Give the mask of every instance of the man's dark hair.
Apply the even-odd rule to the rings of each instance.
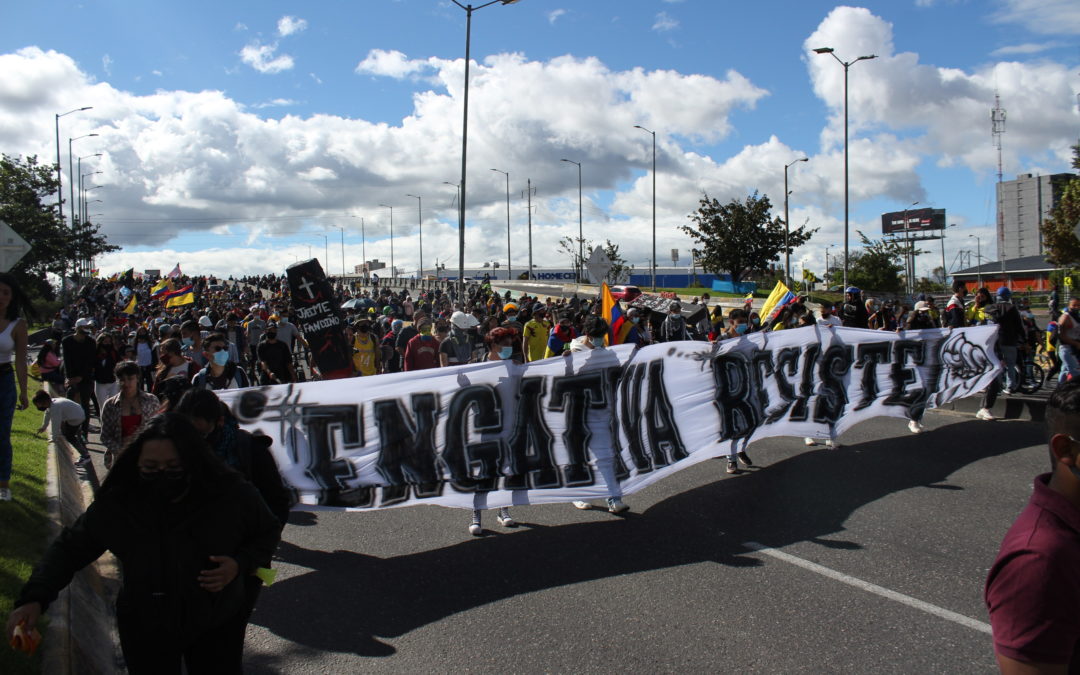
[[[200,327],[196,321],[190,319],[185,321],[181,324],[180,329],[182,332],[191,333],[197,333],[201,331]]]
[[[114,367],[114,374],[117,379],[129,376],[138,376],[141,374],[141,370],[137,363],[132,361],[121,361]]]
[[[226,346],[228,345],[228,340],[224,334],[217,332],[215,332],[208,335],[204,340],[204,345],[208,347],[214,343],[220,343]]]
[[[222,404],[216,394],[211,389],[188,389],[180,399],[176,407],[176,412],[194,418],[198,418],[215,425],[222,416]]]
[[[584,333],[590,337],[596,338],[605,336],[608,332],[609,328],[607,321],[600,316],[590,315],[585,319],[584,326]]]
[[[954,280],[952,283],[952,289],[954,293],[958,293],[966,290],[966,283],[961,280]]]
[[[1046,410],[1047,433],[1048,438],[1056,434],[1066,434],[1076,438],[1080,438],[1080,379],[1073,379],[1059,385],[1048,399]],[[1051,451],[1051,466],[1056,465],[1056,460]]]

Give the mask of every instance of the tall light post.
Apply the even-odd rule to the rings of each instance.
[[[69,177],[74,177],[73,168],[72,145],[73,141],[85,138],[100,136],[96,133],[92,133],[72,138],[69,136]],[[73,230],[75,221],[74,206],[74,180],[71,180],[69,187],[69,201],[72,205],[71,229]],[[94,156],[100,156],[102,153],[98,153]]]
[[[956,224],[951,224],[941,230],[941,247],[942,269],[942,282],[945,291],[949,291],[948,284],[948,277],[945,254],[945,238],[948,227],[956,227]]]
[[[903,222],[905,241],[907,245],[907,249],[905,257],[905,273],[907,277],[907,289],[909,295],[914,295],[915,281],[915,263],[914,242],[911,238],[908,217],[908,212],[910,208],[919,204],[918,200],[905,207],[903,214]]]
[[[324,238],[324,257],[323,261],[326,266],[326,272],[329,273],[328,250],[328,236],[325,234],[319,234],[316,236],[320,236]]]
[[[579,236],[578,240],[579,246],[578,265],[577,263],[578,270],[577,275],[579,284],[583,275],[582,268],[584,263],[583,252],[583,231],[582,208],[582,171],[581,163],[567,159],[562,159],[559,161],[570,163],[576,165],[578,170],[578,190],[579,222]]]
[[[877,58],[876,55],[864,55],[850,62],[846,62],[837,57],[832,47],[823,47],[812,50],[818,54],[829,54],[843,66],[844,78],[844,269],[843,283],[846,289],[848,283],[849,253],[849,158],[848,135],[848,71],[851,65],[859,61]]]
[[[967,236],[971,237],[976,238],[977,244],[977,283],[978,287],[982,288],[981,269],[981,239],[976,235],[970,234]]]
[[[634,127],[652,135],[652,242],[651,275],[652,290],[655,294],[656,288],[656,267],[655,263],[656,259],[656,136],[655,131],[650,130],[640,125],[634,125]]]
[[[498,169],[491,169],[492,171],[504,174],[506,181],[506,211],[507,233],[507,263],[508,281],[512,280],[511,247],[510,209],[509,177],[509,173]]]
[[[345,258],[344,233],[344,227],[340,226],[337,228],[340,230],[341,238],[341,244],[342,266],[342,276],[343,284],[347,273],[346,271]]]
[[[789,201],[788,178],[788,168],[799,162],[808,162],[808,158],[804,157],[795,160],[790,163],[784,165],[784,190],[785,196],[784,205],[785,237],[784,241],[785,253],[785,275],[786,283],[790,288],[791,284],[790,256],[789,239]]]
[[[62,186],[61,163],[60,144],[59,121],[60,118],[73,113],[92,109],[92,106],[86,106],[63,113],[54,114],[55,120],[56,160],[56,171],[58,184],[57,191],[57,201],[61,223],[65,221],[64,216],[62,200]],[[69,177],[74,179],[70,174],[70,165],[69,168]]]
[[[419,271],[418,276],[422,281],[423,275],[423,262],[422,227],[422,200],[421,196],[408,194],[405,196],[416,198],[418,201],[418,211],[419,245]]]
[[[471,21],[473,12],[495,4],[507,5],[515,3],[519,0],[492,0],[476,7],[470,4],[465,6],[456,0],[451,1],[465,11],[467,16],[466,29],[465,64],[463,102],[462,147],[462,153],[459,204],[459,286],[460,301],[464,301],[465,284],[464,280],[465,220],[466,206],[465,202],[467,171],[467,146],[469,83],[471,38]]]
[[[393,206],[384,204],[380,204],[381,207],[388,208],[390,211],[390,236],[391,262],[390,268],[391,276],[390,274],[391,279],[396,278],[396,268],[394,262],[393,230]]]
[[[369,277],[368,262],[366,258],[366,237],[365,220],[363,216],[361,216],[362,236],[362,266],[364,278],[364,286],[368,285]]]

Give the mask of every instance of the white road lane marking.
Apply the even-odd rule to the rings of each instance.
[[[794,565],[840,582],[886,598],[986,634],[991,634],[991,628],[989,624],[915,598],[851,576],[756,542],[749,541],[742,543],[744,547]]]

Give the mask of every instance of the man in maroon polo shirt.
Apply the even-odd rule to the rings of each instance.
[[[995,653],[1002,673],[1080,673],[1080,439],[1080,380],[1061,384],[1048,401],[1046,414],[1052,472],[1036,477],[1032,498],[1006,535],[986,582],[985,597],[992,624]]]

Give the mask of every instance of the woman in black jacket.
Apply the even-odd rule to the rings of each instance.
[[[254,487],[216,458],[189,420],[173,412],[151,419],[120,454],[89,508],[51,544],[20,594],[7,625],[9,637],[21,621],[28,630],[78,571],[109,550],[121,561],[122,586],[117,603],[117,624],[129,673],[179,673],[182,661],[190,672],[241,672],[244,626],[246,622],[245,591],[258,567],[268,567],[280,535],[280,526]]]

